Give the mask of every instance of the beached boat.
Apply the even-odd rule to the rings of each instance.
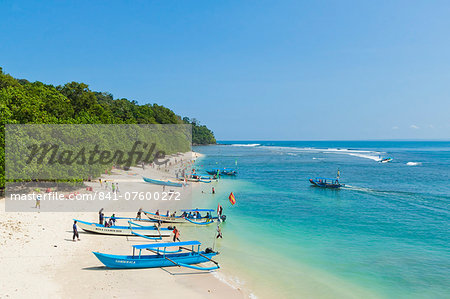
[[[202,225],[206,225],[214,223],[215,221],[219,221],[219,217],[213,217],[211,216],[214,211],[213,209],[188,209],[184,210],[180,210],[184,213],[180,216],[173,216],[175,217],[169,216],[158,215],[154,213],[146,211],[143,211],[146,216],[151,220],[166,223],[192,224]],[[194,215],[198,212],[206,212],[210,214],[210,217],[205,216],[195,217]],[[222,214],[220,221],[226,221],[226,216]]]
[[[152,179],[144,177],[143,176],[143,180],[148,183],[159,185],[162,185],[176,187],[182,187],[183,185],[184,184],[169,181],[165,181]]]
[[[94,223],[75,219],[79,227],[85,231],[93,233],[111,235],[120,235],[131,236],[136,235],[134,232],[145,236],[159,238],[166,237],[170,237],[172,231],[168,228],[159,228],[155,225],[151,226],[146,226],[135,223],[130,221],[128,226],[119,226],[115,225],[108,227],[98,223]]]
[[[314,186],[325,188],[334,188],[336,189],[341,187],[345,185],[343,184],[341,184],[337,178],[331,179],[333,178],[328,178],[316,177],[318,178],[313,178],[309,179],[310,183]]]
[[[207,178],[208,179],[200,178],[179,178],[177,179],[181,181],[194,182],[211,183],[212,181],[211,179]]]
[[[129,269],[132,268],[154,268],[176,266],[181,267],[185,267],[197,270],[209,271],[221,268],[216,261],[211,259],[219,253],[208,248],[204,251],[200,251],[200,247],[201,243],[198,241],[186,241],[184,242],[156,243],[137,245],[132,245],[133,249],[133,255],[116,255],[94,252],[93,253],[106,267],[111,268]],[[212,267],[206,267],[192,266],[195,264],[205,263],[210,261],[216,265]],[[179,247],[179,250],[175,251],[167,251],[166,247]],[[155,254],[150,255],[142,255],[142,250],[146,250]],[[183,247],[185,246],[191,246],[191,248]],[[197,245],[197,249],[193,248]]]

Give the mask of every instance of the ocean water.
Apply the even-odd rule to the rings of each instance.
[[[216,167],[232,167],[238,170],[237,178],[225,178],[214,184],[204,184],[197,190],[196,203],[201,207],[216,208],[218,203],[222,204],[228,219],[222,226],[224,239],[214,240],[214,228],[195,228],[189,234],[200,239],[221,252],[218,258],[223,266],[219,274],[236,286],[250,290],[255,296],[263,298],[276,296],[286,298],[450,298],[450,142],[351,142],[347,141],[325,142],[253,142],[223,142],[229,145],[195,147],[194,150],[207,155],[195,164],[199,172]],[[317,176],[334,177],[340,169],[341,181],[347,185],[340,190],[321,189],[310,185],[308,178]],[[235,193],[237,204],[233,207],[228,201],[229,192]],[[395,159],[389,163],[379,163],[380,156]],[[215,196],[210,193],[212,185],[217,190]]]

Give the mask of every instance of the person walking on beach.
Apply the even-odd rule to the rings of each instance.
[[[173,235],[173,242],[180,241],[179,237],[180,235],[180,231],[175,227],[177,226],[174,226]]]
[[[112,192],[113,193],[115,193],[115,183],[113,183],[111,184]]]
[[[136,221],[137,220],[141,220],[141,218],[142,208],[140,208],[137,213]]]
[[[77,222],[75,219],[73,226],[73,242],[75,242],[75,236],[79,242],[80,240],[77,228]]]
[[[100,188],[102,188],[102,181],[100,177],[99,180]]]
[[[116,183],[116,193],[120,193],[118,183]]]
[[[112,224],[115,225],[116,221],[115,216],[115,214],[111,214],[113,215],[109,218],[112,220]]]

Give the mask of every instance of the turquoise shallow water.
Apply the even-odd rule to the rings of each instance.
[[[224,239],[214,244],[221,253],[225,273],[232,273],[258,296],[263,297],[276,294],[282,297],[296,297],[303,294],[309,297],[365,297],[370,296],[386,298],[450,298],[450,210],[450,142],[253,142],[225,142],[230,145],[195,147],[194,150],[207,155],[196,164],[201,169],[220,167],[235,167],[239,173],[237,178],[227,178],[214,185],[218,192],[215,196],[209,194],[211,185],[202,185],[201,190],[207,193],[196,196],[198,204],[215,208],[220,201],[229,220],[223,225]],[[316,176],[334,177],[338,168],[341,172],[341,180],[347,187],[341,190],[330,190],[311,187],[307,179]],[[231,190],[236,194],[237,204],[232,207],[226,198]],[[379,156],[394,158],[392,163],[378,163]],[[214,241],[212,227],[208,239],[209,245]],[[199,228],[198,235],[204,235]]]

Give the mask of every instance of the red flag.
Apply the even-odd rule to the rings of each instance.
[[[229,196],[229,200],[232,205],[233,205],[237,202],[236,201],[235,197],[232,191]]]

